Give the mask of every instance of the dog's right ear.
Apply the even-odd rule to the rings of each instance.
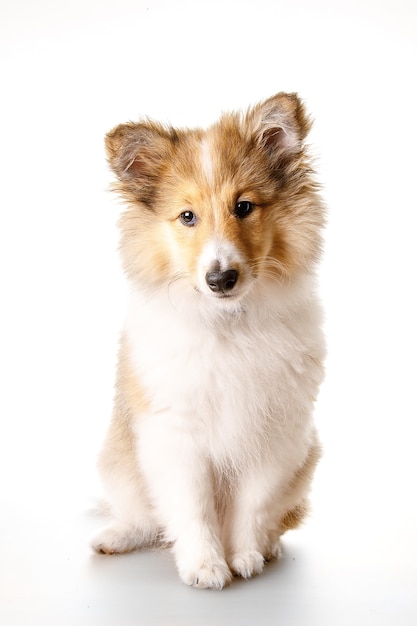
[[[121,183],[133,183],[138,186],[148,186],[150,182],[155,181],[172,146],[171,132],[163,126],[151,121],[136,123],[129,123],[117,126],[106,135],[106,147],[109,164]]]

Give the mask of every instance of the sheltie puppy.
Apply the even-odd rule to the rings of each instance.
[[[311,124],[296,94],[280,93],[243,113],[225,114],[209,129],[176,129],[148,120],[116,126],[105,138],[109,163],[118,180],[114,185],[128,206],[120,219],[122,261],[131,286],[129,307],[121,342],[113,416],[98,464],[112,514],[112,522],[93,537],[92,548],[99,553],[122,553],[158,543],[171,545],[180,577],[189,586],[220,589],[236,575],[247,578],[260,573],[266,561],[279,555],[280,535],[299,524],[308,510],[307,497],[320,449],[311,413],[323,375],[324,342],[321,330],[321,311],[316,292],[315,272],[320,253],[324,211],[304,142]]]

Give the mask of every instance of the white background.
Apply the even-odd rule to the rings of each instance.
[[[409,626],[417,624],[416,381],[416,110],[417,12],[415,0],[194,1],[72,0],[1,0],[0,5],[0,316],[0,482],[0,621],[3,625],[105,625],[305,625]],[[246,107],[282,90],[299,92],[316,121],[311,137],[329,216],[321,278],[329,351],[326,380],[317,406],[317,421],[325,449],[313,493],[314,512],[306,527],[285,537],[283,559],[251,582],[237,582],[219,594],[189,589],[180,583],[169,554],[147,553],[106,559],[90,555],[87,537],[101,521],[92,514],[97,488],[93,464],[111,411],[118,333],[123,319],[125,286],[118,259],[116,222],[120,207],[107,190],[110,178],[103,151],[103,135],[115,124],[146,115],[177,125],[207,125],[224,110]]]

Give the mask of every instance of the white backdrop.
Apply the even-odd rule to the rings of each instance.
[[[355,588],[341,596],[341,586],[331,592],[334,608],[351,606],[356,625],[417,622],[416,385],[416,127],[417,6],[414,0],[217,1],[93,0],[0,0],[0,295],[0,366],[1,370],[0,423],[0,528],[9,550],[0,569],[3,609],[9,622],[35,623],[34,600],[23,581],[20,593],[12,586],[17,578],[27,582],[27,553],[35,559],[48,552],[50,535],[42,530],[82,510],[91,495],[95,496],[94,460],[110,414],[118,333],[123,319],[125,286],[117,255],[117,200],[106,191],[110,180],[103,151],[103,135],[115,124],[145,115],[178,125],[204,125],[214,121],[222,110],[245,107],[282,90],[299,92],[316,121],[311,138],[330,214],[321,277],[329,351],[326,380],[317,406],[317,420],[326,452],[317,477],[314,495],[315,512],[304,537],[313,536],[305,547],[319,557],[307,575],[330,586],[338,579]],[[53,583],[42,569],[46,587]]]

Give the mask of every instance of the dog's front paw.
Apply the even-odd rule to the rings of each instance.
[[[192,529],[185,535],[178,537],[173,546],[173,550],[179,575],[181,579],[185,584],[202,589],[215,589],[220,590],[230,582],[232,578],[230,570],[225,558],[223,547],[217,536],[208,529],[202,526]]]
[[[179,574],[183,582],[191,586],[202,589],[213,589],[220,590],[230,582],[232,578],[232,575],[228,566],[225,560],[219,560],[214,562],[204,561],[199,565],[191,567],[178,566]]]
[[[257,551],[254,550],[250,551],[232,554],[228,562],[233,573],[246,579],[261,573],[263,571],[265,560],[263,555]]]

